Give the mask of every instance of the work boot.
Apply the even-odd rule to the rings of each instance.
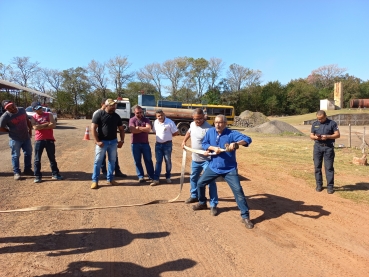
[[[119,185],[119,183],[114,180],[110,180],[112,181],[108,181],[107,184],[110,185]]]
[[[96,182],[92,182],[91,187],[91,189],[98,189],[98,183]]]
[[[153,182],[149,185],[151,186],[155,186],[159,184],[159,180],[153,180]]]
[[[254,227],[254,225],[249,218],[246,218],[242,219],[242,222],[246,225],[244,226],[248,229],[253,229]]]
[[[184,201],[186,204],[195,203],[199,201],[198,198],[194,198],[190,197]]]
[[[199,210],[203,210],[207,209],[207,204],[202,204],[198,203],[194,205],[193,204],[192,208],[194,211]]]
[[[33,170],[29,168],[30,169],[25,169],[23,172],[24,175],[30,176],[34,176],[34,174]]]
[[[14,176],[14,180],[20,180],[21,179],[21,175],[19,173],[15,173]]]
[[[211,207],[210,210],[210,212],[212,216],[216,216],[218,212],[216,207]]]
[[[127,176],[127,175],[119,171],[120,172],[115,172],[115,177],[117,177],[126,178]]]
[[[333,194],[334,192],[334,191],[333,187],[328,187],[327,190],[328,195],[329,194]]]

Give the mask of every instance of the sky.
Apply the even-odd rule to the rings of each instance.
[[[60,70],[87,66],[92,59],[102,63],[116,56],[126,56],[131,64],[130,71],[136,71],[151,63],[162,63],[177,57],[210,58],[221,58],[225,65],[222,76],[225,77],[227,68],[234,63],[250,69],[262,71],[262,84],[275,80],[285,85],[293,79],[306,78],[313,70],[322,66],[334,64],[347,69],[347,73],[365,81],[369,80],[369,1],[364,0],[232,0],[92,0],[0,0],[0,63],[9,64],[14,57],[30,57],[30,62],[39,62],[41,67]]]

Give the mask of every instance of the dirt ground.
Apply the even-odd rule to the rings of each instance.
[[[184,189],[178,201],[174,203],[107,209],[64,211],[42,211],[7,213],[0,213],[0,276],[210,276],[369,276],[369,219],[368,206],[343,199],[336,193],[330,196],[324,191],[320,193],[315,192],[311,185],[283,171],[277,173],[266,168],[258,157],[248,158],[247,148],[242,148],[238,154],[241,180],[251,211],[251,218],[256,228],[247,230],[241,222],[240,215],[231,191],[225,181],[218,181],[219,213],[216,217],[211,216],[209,210],[195,212],[183,202],[189,195],[189,168],[190,154],[187,160]],[[90,189],[94,152],[94,142],[82,140],[88,120],[60,120],[55,131],[58,165],[65,181],[52,181],[47,156],[43,156],[44,181],[39,184],[33,184],[33,177],[27,177],[20,181],[13,181],[7,135],[0,135],[1,162],[0,167],[0,210],[6,210],[49,205],[69,205],[104,206],[143,203],[158,199],[173,199],[179,192],[179,181],[182,156],[180,145],[183,137],[175,137],[173,151],[173,184],[162,183],[158,186],[138,185],[130,147],[130,133],[123,148],[119,150],[120,165],[129,177],[117,180],[120,186],[108,186],[101,180],[101,188],[97,190]],[[155,137],[150,135],[152,150]],[[302,130],[310,131],[308,126],[300,126]],[[340,143],[347,143],[344,137]]]

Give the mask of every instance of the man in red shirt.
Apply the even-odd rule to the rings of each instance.
[[[42,106],[38,105],[34,107],[35,113],[31,119],[32,126],[35,131],[35,144],[34,148],[35,152],[34,159],[34,174],[35,176],[34,183],[40,183],[42,180],[41,165],[41,161],[42,153],[45,148],[50,162],[50,166],[52,171],[52,179],[57,180],[61,180],[64,178],[59,174],[59,170],[55,158],[55,140],[53,134],[53,130],[56,126],[56,123],[52,114],[47,112],[43,112]]]

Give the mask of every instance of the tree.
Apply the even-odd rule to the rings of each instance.
[[[91,86],[95,88],[98,93],[100,94],[101,98],[106,98],[107,84],[109,80],[106,76],[105,64],[104,63],[100,63],[94,60],[92,60],[88,65],[87,70]]]
[[[170,93],[172,96],[173,100],[177,100],[177,94],[178,90],[184,87],[188,84],[188,80],[184,80],[186,76],[186,71],[188,67],[188,62],[187,58],[181,57],[179,57],[172,60],[168,60],[164,62],[161,68],[162,68],[162,74],[171,82],[171,86],[169,87]]]
[[[107,64],[108,69],[111,76],[111,79],[115,85],[115,87],[117,94],[121,97],[123,92],[123,88],[124,84],[131,80],[134,75],[134,73],[127,73],[127,71],[131,65],[128,61],[127,57],[116,56],[115,58],[109,60]]]
[[[286,88],[287,92],[287,99],[288,107],[290,114],[303,114],[313,112],[318,110],[320,105],[320,100],[318,92],[318,88],[311,84],[305,79],[299,79],[297,80],[293,80],[287,84]]]
[[[336,78],[341,77],[341,75],[347,70],[344,68],[339,68],[337,64],[330,64],[332,65],[328,65],[322,66],[312,71],[310,75],[309,75],[307,79],[309,83],[314,85],[319,88],[332,89]]]
[[[188,59],[189,65],[189,70],[187,74],[189,81],[193,83],[195,88],[196,88],[197,93],[197,97],[200,101],[201,99],[203,94],[204,88],[206,83],[208,83],[208,79],[210,75],[208,65],[209,67],[209,63],[206,59],[202,58],[194,59],[195,58],[190,58]]]
[[[37,62],[33,62],[35,63],[30,62],[30,58],[28,57],[13,57],[12,62],[10,63],[14,65],[13,69],[15,70],[12,72],[13,76],[13,80],[20,85],[26,87],[31,83],[32,78],[34,78],[36,73],[40,70],[38,66],[40,64]]]
[[[64,70],[62,74],[63,78],[62,88],[70,95],[73,100],[73,106],[69,103],[73,108],[72,112],[75,116],[79,116],[79,108],[78,110],[79,105],[84,103],[91,86],[88,80],[87,73],[85,69],[81,67],[77,67],[76,69],[72,68],[68,69],[69,70]]]
[[[0,62],[0,79],[11,81],[10,79],[11,77],[10,73],[12,69],[10,65],[6,65]]]
[[[249,69],[237,64],[231,64],[228,71],[227,72],[227,76],[228,82],[233,92],[237,92],[241,90],[243,88],[253,85],[260,85],[261,71],[257,70],[253,70]]]
[[[163,71],[160,64],[158,63],[151,63],[153,64],[146,65],[142,70],[141,68],[137,74],[138,79],[143,83],[154,85],[159,95],[158,96],[161,100],[162,96],[162,89],[161,91],[162,86],[161,82],[164,76],[162,72],[164,72]]]
[[[208,61],[209,78],[208,80],[209,88],[212,89],[214,88],[216,83],[220,76],[222,70],[224,66],[224,64],[222,60],[217,58],[210,58],[209,63]]]

